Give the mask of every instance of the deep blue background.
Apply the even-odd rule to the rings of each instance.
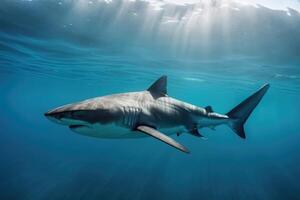
[[[232,5],[235,10],[214,5],[202,8],[208,12],[194,18],[188,15],[198,7],[167,5],[161,10],[154,10],[148,2],[114,1],[108,4],[104,2],[61,1],[31,1],[3,0],[0,7],[0,199],[193,199],[299,199],[300,157],[299,133],[300,89],[299,53],[300,49],[300,15],[296,10],[277,11],[262,7]],[[167,74],[169,95],[199,106],[212,105],[215,111],[225,113],[265,83],[270,83],[272,87],[246,123],[247,140],[241,140],[226,126],[217,127],[215,131],[208,129],[200,130],[209,139],[205,141],[187,134],[175,138],[193,152],[189,156],[151,138],[119,140],[97,139],[77,135],[66,128],[50,122],[42,114],[49,109],[68,103],[106,94],[146,89],[152,82],[163,74]]]

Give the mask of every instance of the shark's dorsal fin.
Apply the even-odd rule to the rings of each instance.
[[[206,112],[210,113],[213,112],[214,112],[211,106],[206,106],[205,108]]]
[[[147,90],[148,91],[154,96],[156,97],[165,96],[167,95],[167,76],[164,75],[162,76],[151,85]]]

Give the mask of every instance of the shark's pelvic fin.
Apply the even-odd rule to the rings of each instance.
[[[244,124],[252,112],[261,100],[269,88],[271,86],[268,84],[264,84],[259,90],[243,101],[229,112],[226,114],[231,120],[229,123],[230,126],[235,133],[240,136],[240,137],[245,139],[246,137],[244,129]]]
[[[161,77],[157,80],[147,89],[153,96],[157,98],[163,96],[167,96],[167,75],[166,77],[165,75]]]
[[[135,129],[139,131],[140,131],[146,134],[162,141],[167,144],[176,148],[186,153],[189,153],[189,150],[185,147],[177,142],[171,138],[160,132],[155,129],[148,126],[142,125],[139,126]]]

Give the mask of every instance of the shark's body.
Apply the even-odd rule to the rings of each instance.
[[[102,138],[136,138],[149,135],[158,139],[187,153],[187,149],[166,135],[179,134],[186,132],[199,137],[202,137],[198,130],[203,127],[214,127],[218,125],[225,124],[229,124],[240,137],[245,138],[245,134],[243,128],[244,123],[263,96],[270,85],[265,85],[258,91],[225,115],[221,114],[215,113],[210,106],[203,108],[192,105],[167,96],[167,80],[166,76],[162,76],[147,91],[125,93],[117,94],[90,99],[77,103],[62,106],[50,111],[45,114],[51,120],[64,125],[68,125],[70,129],[78,133],[85,135]]]

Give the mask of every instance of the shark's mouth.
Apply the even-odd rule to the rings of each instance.
[[[69,128],[72,129],[76,129],[86,127],[86,125],[70,125]]]

